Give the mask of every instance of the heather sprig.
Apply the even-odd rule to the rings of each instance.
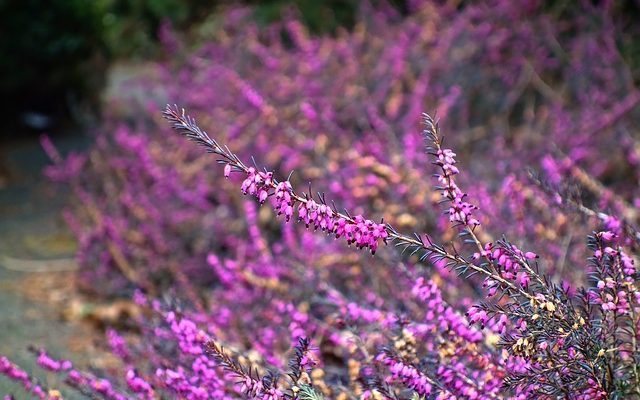
[[[308,371],[314,366],[316,362],[313,357],[310,346],[310,339],[302,337],[294,348],[294,354],[289,363],[289,372],[288,374],[292,381],[297,384],[308,384],[309,382]],[[300,382],[303,378],[306,382]]]
[[[323,396],[314,389],[307,370],[315,364],[310,353],[310,341],[302,337],[294,348],[294,354],[289,363],[290,371],[288,375],[290,381],[287,388],[279,387],[280,374],[269,369],[261,378],[256,368],[245,367],[228,355],[224,348],[213,341],[208,341],[204,347],[207,354],[236,379],[241,386],[240,391],[248,398],[264,400],[322,400]]]
[[[446,212],[449,216],[450,222],[472,229],[481,224],[473,215],[474,211],[478,209],[478,207],[466,201],[467,194],[463,192],[457,184],[454,177],[460,173],[456,163],[456,154],[450,149],[442,148],[442,139],[438,132],[438,125],[429,114],[423,114],[423,123],[425,124],[424,135],[428,143],[427,152],[434,157],[433,164],[437,165],[440,169],[441,173],[435,175],[439,184],[436,189],[441,191],[443,199],[450,202],[450,207]]]
[[[412,237],[401,234],[389,224],[376,223],[360,215],[352,216],[346,211],[342,213],[337,211],[335,206],[328,206],[324,194],[319,194],[317,202],[312,193],[299,195],[294,192],[289,181],[285,181],[288,205],[292,209],[297,203],[299,220],[310,226],[333,235],[337,238],[344,236],[348,244],[355,243],[357,248],[368,248],[374,255],[380,242],[387,244],[387,239],[395,241],[396,246],[412,250],[412,254],[421,252],[421,259],[446,260],[449,265],[464,272],[471,270],[476,273],[488,276],[507,289],[520,293],[527,298],[532,299],[531,295],[500,275],[492,275],[490,271],[467,260],[457,253],[450,253],[443,247],[432,243],[428,236],[425,241],[418,233]],[[195,120],[186,114],[184,109],[180,110],[177,106],[167,106],[164,115],[172,124],[176,131],[200,145],[206,147],[207,151],[222,157],[217,161],[225,165],[225,176],[233,170],[247,175],[242,184],[242,193],[254,195],[262,203],[276,190],[281,191],[282,187],[270,171],[259,172],[255,167],[248,167],[233,153],[225,146],[220,145],[196,125]],[[461,220],[472,226],[478,225],[478,221],[470,217],[471,205],[464,206],[458,211],[454,211]],[[464,195],[457,186],[452,186],[445,190],[458,202],[462,202]],[[425,120],[429,134],[434,138],[438,138],[437,133],[430,117],[426,116]],[[450,172],[444,175],[449,185],[454,185]],[[276,196],[276,210],[282,209],[282,200]],[[447,152],[449,159],[454,163],[451,152]]]
[[[409,388],[410,388],[420,395],[430,395],[434,389],[434,385],[438,389],[444,392],[445,395],[451,396],[452,394],[447,392],[444,388],[425,374],[424,374],[409,362],[403,360],[389,351],[388,351],[381,354],[380,359],[389,369],[392,375],[392,378],[401,382]]]
[[[570,296],[539,273],[537,264],[531,265],[530,261],[539,258],[534,252],[524,252],[504,238],[494,243],[481,243],[474,231],[479,222],[470,215],[477,208],[464,201],[465,195],[452,178],[460,172],[455,165],[455,153],[441,147],[441,141],[437,133],[437,126],[430,118],[426,117],[426,135],[434,145],[428,149],[436,159],[435,164],[440,167],[442,174],[435,175],[442,186],[438,187],[445,199],[453,204],[448,211],[452,223],[462,226],[461,237],[468,237],[478,250],[473,257],[485,271],[484,285],[489,298],[498,297],[498,302],[484,303],[471,307],[467,314],[471,323],[478,323],[483,327],[489,323],[507,317],[515,327],[514,333],[507,333],[502,329],[501,347],[508,349],[510,353],[533,363],[528,369],[537,371],[538,379],[529,374],[529,379],[541,382],[557,381],[554,371],[548,374],[536,368],[538,364],[547,365],[544,354],[550,342],[572,350],[567,352],[568,357],[575,355],[575,348],[566,346],[565,337],[573,331],[578,335],[589,335],[585,328],[587,315],[574,308]],[[561,360],[555,359],[555,363],[564,362],[566,366],[572,364],[571,360]],[[514,284],[510,286],[503,286],[499,278]],[[537,384],[526,383],[539,391]],[[584,346],[598,345],[592,342]],[[586,383],[587,387],[592,387],[593,383]],[[553,385],[555,391],[559,385]]]
[[[197,126],[194,120],[178,108],[167,106],[164,115],[173,125],[177,132],[201,145],[206,147],[208,151],[221,157],[218,162],[225,164],[225,174],[227,178],[231,172],[241,172],[247,175],[241,187],[242,193],[256,196],[261,204],[265,202],[268,197],[275,194],[275,208],[280,214],[284,214],[287,221],[292,217],[294,206],[298,207],[298,220],[304,222],[307,227],[312,226],[316,229],[332,234],[337,238],[344,237],[349,244],[355,244],[357,248],[368,248],[374,255],[381,240],[385,245],[391,231],[385,226],[383,221],[376,223],[360,215],[352,216],[347,212],[341,213],[327,204],[323,195],[316,201],[311,193],[302,195],[295,194],[289,181],[279,182],[275,179],[271,171],[257,171],[255,167],[248,167],[233,153],[226,147],[222,147]]]
[[[46,399],[47,395],[45,389],[38,383],[26,372],[13,363],[7,358],[3,356],[0,356],[0,373],[9,379],[21,384],[27,393],[29,393],[40,399]]]
[[[273,399],[283,399],[283,394],[274,387],[273,379],[267,379],[268,387],[264,387],[265,380],[261,379],[256,371],[250,367],[246,368],[234,360],[225,352],[223,347],[218,346],[214,341],[208,341],[204,347],[208,354],[216,360],[216,362],[235,377],[241,385],[241,392],[251,398],[263,398],[261,396],[274,395],[278,396]],[[275,393],[268,393],[272,388]]]

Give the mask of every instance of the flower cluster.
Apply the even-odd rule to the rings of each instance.
[[[27,372],[21,369],[5,357],[3,355],[0,359],[0,373],[8,378],[21,384],[27,392],[35,396],[40,399],[45,399],[47,396],[43,388],[39,385],[33,382],[33,380]]]
[[[425,309],[425,321],[429,323],[429,331],[433,331],[434,328],[457,335],[470,343],[476,343],[481,341],[482,337],[481,333],[469,325],[462,315],[458,313],[455,309],[445,302],[441,291],[433,280],[426,282],[423,277],[419,277],[415,282],[411,290],[412,294],[418,298],[424,303]],[[468,316],[471,323],[479,322],[482,316],[475,315],[471,310],[475,307],[471,307]]]
[[[473,259],[478,260],[484,258],[493,264],[499,272],[500,276],[507,280],[515,282],[523,288],[527,288],[531,279],[534,274],[529,264],[530,261],[539,258],[536,254],[530,251],[524,252],[513,244],[503,240],[496,244],[492,243],[487,243],[483,246],[482,250],[473,254]],[[487,287],[489,297],[495,295],[498,288],[498,282],[488,277],[483,284],[486,289]]]
[[[596,304],[600,304],[603,312],[623,315],[631,313],[631,302],[640,304],[640,294],[635,285],[636,269],[634,260],[615,243],[617,235],[610,231],[602,231],[595,234],[591,239],[590,244],[594,251],[591,260],[597,281],[593,290],[590,294],[591,301]]]
[[[198,355],[203,353],[203,346],[209,339],[205,332],[199,329],[193,321],[185,318],[178,319],[174,312],[168,312],[166,318],[166,320],[178,341],[179,346],[182,351],[188,354]]]
[[[485,310],[477,306],[473,306],[469,308],[466,314],[469,319],[470,323],[478,323],[483,329],[489,320],[489,316]]]
[[[72,363],[66,359],[61,361],[50,358],[44,350],[40,350],[38,355],[37,360],[38,365],[47,370],[55,372],[70,370],[72,367]]]
[[[273,172],[256,172],[255,168],[251,167],[247,171],[247,178],[243,181],[241,189],[244,195],[249,194],[256,196],[261,204],[264,203],[269,195],[269,190],[273,183]],[[229,173],[225,172],[225,176]]]
[[[109,400],[126,400],[128,397],[115,389],[110,380],[96,377],[91,374],[82,372],[75,370],[71,370],[68,374],[68,378],[67,378],[71,385],[79,388],[88,390]]]
[[[290,182],[288,180],[283,182],[279,182],[276,186],[275,191],[275,202],[274,207],[278,215],[284,215],[286,222],[289,222],[294,212],[294,201],[292,197],[292,192],[293,190]]]
[[[126,373],[126,382],[129,388],[135,393],[141,395],[140,397],[150,400],[155,399],[154,391],[150,384],[147,381],[136,374],[135,370],[129,369]]]
[[[415,390],[416,393],[422,396],[426,396],[431,394],[433,389],[432,381],[425,375],[420,372],[417,368],[410,364],[402,362],[387,352],[383,352],[378,357],[389,369],[393,378],[401,382],[411,389]]]
[[[455,182],[454,176],[459,174],[459,169],[455,166],[456,162],[456,155],[451,149],[444,149],[440,147],[440,141],[433,134],[436,128],[432,119],[427,115],[425,115],[425,123],[427,126],[425,133],[430,140],[433,139],[436,159],[434,163],[441,168],[442,173],[434,175],[441,186],[439,188],[443,197],[451,202],[448,212],[450,222],[460,223],[465,226],[474,227],[481,224],[472,214],[478,207],[464,200],[466,195]]]
[[[317,203],[312,197],[301,198],[294,193],[290,181],[275,182],[271,171],[257,172],[255,168],[250,167],[245,170],[247,176],[242,183],[241,190],[243,194],[254,195],[262,205],[270,195],[275,195],[273,206],[278,215],[284,214],[287,223],[293,215],[294,207],[298,201],[298,220],[303,222],[307,228],[312,226],[315,230],[319,229],[330,234],[334,234],[336,238],[344,237],[349,245],[354,244],[359,249],[367,248],[374,255],[381,240],[386,245],[389,234],[384,223],[376,223],[359,215],[352,217],[338,213],[322,201]],[[164,115],[175,124],[184,126],[188,123],[179,121],[184,117],[184,112],[181,114],[177,108],[173,109],[168,105]],[[228,176],[231,170],[231,164],[225,164],[225,176]],[[244,170],[243,165],[234,165],[239,171]]]
[[[312,226],[315,230],[319,229],[326,232],[332,230],[334,225],[334,213],[330,206],[323,203],[318,204],[312,198],[304,202],[301,203],[298,208],[298,219],[304,223],[306,227]],[[343,220],[343,226],[347,224],[347,220]]]

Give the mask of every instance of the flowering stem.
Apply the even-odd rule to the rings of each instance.
[[[485,269],[468,261],[460,255],[448,252],[444,248],[433,243],[429,240],[425,243],[420,236],[416,234],[412,237],[404,235],[398,232],[389,224],[378,224],[384,231],[381,237],[385,239],[387,238],[396,242],[396,246],[404,246],[405,250],[411,248],[413,254],[419,251],[423,252],[421,260],[428,258],[447,259],[452,266],[468,269],[497,281],[510,291],[520,294],[530,300],[535,300],[534,297],[511,282],[503,278],[499,274]],[[218,162],[225,165],[225,175],[228,176],[231,171],[242,172],[246,174],[256,173],[254,168],[248,167],[226,146],[221,146],[216,140],[209,137],[207,133],[199,128],[194,119],[186,114],[184,109],[180,109],[176,106],[172,107],[168,105],[163,114],[166,119],[171,122],[174,129],[179,133],[198,144],[207,148],[208,152],[213,153],[221,157]],[[343,220],[349,224],[355,225],[361,222],[347,213],[341,213],[334,209],[332,211],[327,205],[326,210],[332,217]],[[290,187],[289,192],[291,200],[305,206],[315,202],[312,198],[296,194]],[[268,189],[277,190],[279,182],[270,176],[260,182],[264,190]],[[462,218],[472,225],[477,225],[476,221],[463,216]],[[375,252],[375,246],[370,246],[371,250]],[[259,200],[264,201],[261,195]]]

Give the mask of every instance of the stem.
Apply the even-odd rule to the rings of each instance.
[[[185,110],[177,107],[168,106],[162,114],[172,123],[174,128],[189,139],[207,148],[210,152],[222,157],[218,162],[231,165],[238,172],[248,173],[249,169],[227,146],[222,147],[216,140],[211,138],[197,126],[194,119],[185,114]],[[426,244],[421,240],[398,233],[390,224],[386,224],[385,229],[390,239],[395,241],[400,245],[412,247],[417,250],[421,250],[426,254],[434,255],[450,261],[457,265],[463,265],[472,270],[496,281],[512,291],[521,295],[530,300],[536,300],[533,296],[492,271],[488,271],[456,254],[452,254],[440,247],[430,243]],[[312,199],[296,194],[292,189],[291,197],[294,201],[305,204]],[[341,213],[334,209],[334,215],[344,219],[350,223],[355,224],[355,220],[346,213]],[[274,178],[270,183],[269,187],[274,190],[279,182]]]

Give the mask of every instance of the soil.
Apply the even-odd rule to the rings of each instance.
[[[0,355],[6,356],[39,379],[48,388],[61,389],[66,398],[83,398],[62,388],[61,379],[53,374],[45,373],[36,366],[34,356],[28,347],[45,348],[54,356],[68,358],[84,368],[103,365],[111,359],[104,350],[103,333],[80,317],[69,318],[68,305],[86,304],[86,300],[75,288],[74,281],[75,259],[75,243],[60,214],[64,202],[63,191],[58,190],[42,175],[42,170],[49,162],[35,135],[27,135],[22,138],[0,143]],[[65,135],[52,138],[63,153],[86,146],[88,139],[80,135]],[[17,400],[30,397],[5,378],[0,376],[0,395],[13,394]]]
[[[103,302],[80,292],[74,280],[76,243],[61,216],[65,201],[65,191],[48,180],[43,174],[43,170],[50,162],[40,144],[39,136],[32,133],[1,135],[0,148],[0,353],[40,380],[47,388],[60,390],[65,399],[85,398],[65,387],[60,378],[37,367],[33,353],[29,348],[45,348],[52,357],[69,359],[81,370],[112,370],[120,364],[106,349],[104,329],[109,325],[115,325],[137,311],[129,300]],[[153,73],[153,69],[146,63],[113,64],[108,71],[108,81],[102,96],[105,104],[110,104],[110,100],[119,96],[119,88],[128,82]],[[91,140],[89,135],[76,132],[58,132],[50,138],[63,156],[72,151],[81,151],[89,146]],[[32,398],[0,375],[0,395],[11,394],[17,399]]]

